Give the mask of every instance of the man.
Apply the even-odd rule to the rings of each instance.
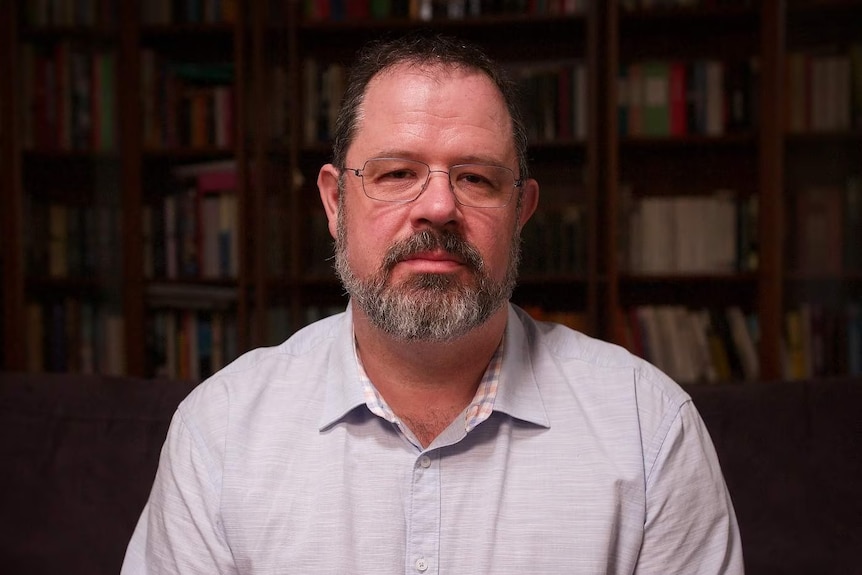
[[[509,85],[495,65],[476,49],[450,38],[417,36],[371,47],[354,66],[337,127],[333,162],[320,169],[318,184],[336,246],[336,268],[352,300],[346,312],[309,326],[279,346],[248,353],[196,389],[178,409],[166,442],[152,493],[127,552],[123,573],[479,574],[598,573],[742,573],[742,556],[735,516],[709,437],[688,396],[662,373],[622,349],[556,325],[536,323],[509,302],[517,270],[520,231],[537,207],[538,183],[527,175],[525,134]]]

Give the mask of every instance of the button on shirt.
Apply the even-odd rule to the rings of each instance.
[[[519,309],[510,305],[498,376],[489,402],[478,398],[424,450],[392,420],[376,413],[354,352],[350,311],[309,326],[278,347],[251,351],[198,387],[177,409],[166,442],[153,488],[128,549],[122,573],[367,574],[742,573],[742,556],[735,516],[708,434],[688,395],[659,371],[620,348],[559,326],[535,322]],[[491,410],[469,424],[479,405]]]

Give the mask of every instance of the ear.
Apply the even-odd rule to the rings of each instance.
[[[538,205],[539,193],[539,183],[534,179],[528,179],[524,182],[522,192],[520,217],[519,224],[519,229],[523,227],[536,211]]]
[[[331,164],[326,164],[320,168],[317,183],[322,203],[327,216],[329,229],[330,233],[333,238],[337,238],[337,225],[339,205],[339,196],[338,181],[340,174],[339,170]]]

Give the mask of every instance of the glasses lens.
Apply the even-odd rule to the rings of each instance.
[[[429,165],[417,161],[397,158],[375,158],[366,161],[362,169],[362,183],[365,194],[372,199],[390,202],[409,202],[415,199],[421,194],[430,174]],[[452,166],[449,171],[449,179],[459,202],[464,205],[475,207],[502,207],[508,204],[515,186],[514,172],[506,167],[482,164],[463,164]]]
[[[506,205],[510,199],[513,192],[515,181],[514,174],[510,169],[500,166],[480,164],[465,164],[450,167],[450,177],[454,188],[460,202],[465,205],[477,207],[501,207]]]
[[[418,196],[428,176],[429,170],[428,166],[420,162],[410,160],[389,158],[380,158],[366,161],[362,171],[363,184],[366,195],[374,199],[394,202],[409,201]]]

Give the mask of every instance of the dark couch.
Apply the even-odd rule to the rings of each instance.
[[[0,574],[30,574],[103,575],[118,573],[125,548],[153,480],[159,453],[174,407],[194,386],[188,383],[67,375],[0,375]],[[862,471],[862,381],[831,381],[811,383],[796,382],[753,385],[695,386],[688,388],[708,425],[720,457],[740,523],[749,575],[791,574],[862,574],[862,496],[858,490]]]

